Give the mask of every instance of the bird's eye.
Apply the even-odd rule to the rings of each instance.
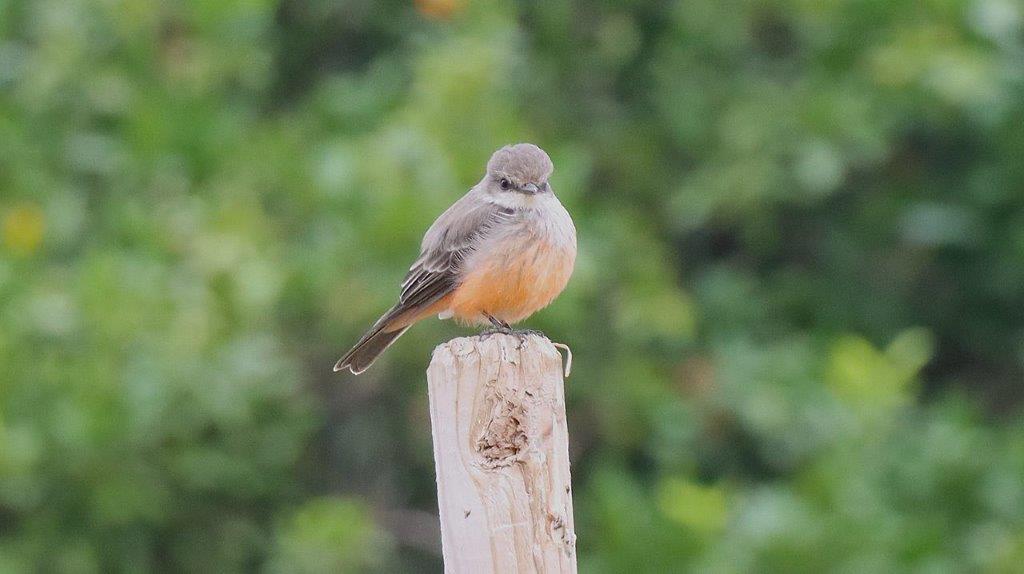
[[[506,178],[502,178],[499,182],[500,188],[503,190],[509,190],[511,187],[511,182],[507,179]]]

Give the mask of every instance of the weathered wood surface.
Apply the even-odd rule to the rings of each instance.
[[[455,339],[437,347],[427,373],[445,570],[450,573],[576,573],[576,555],[561,357],[548,339],[534,334],[520,338],[510,335],[499,334]]]

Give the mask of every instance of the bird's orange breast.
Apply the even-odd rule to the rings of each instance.
[[[550,303],[565,288],[573,269],[575,257],[575,246],[557,245],[545,239],[533,237],[525,239],[514,235],[496,246],[484,257],[475,262],[475,266],[467,272],[460,285],[451,295],[450,308],[455,318],[466,323],[486,323],[484,312],[508,323],[519,322]]]

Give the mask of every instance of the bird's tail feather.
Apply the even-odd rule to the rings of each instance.
[[[351,350],[346,353],[334,366],[334,372],[340,371],[347,368],[354,374],[359,374],[366,370],[390,345],[409,329],[410,325],[391,331],[384,331],[390,317],[390,311],[369,330]]]

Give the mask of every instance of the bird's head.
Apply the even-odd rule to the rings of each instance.
[[[492,192],[496,194],[518,193],[530,196],[551,192],[548,180],[553,170],[553,165],[549,157],[541,148],[528,142],[503,147],[494,153],[487,164],[487,173],[482,183]]]

